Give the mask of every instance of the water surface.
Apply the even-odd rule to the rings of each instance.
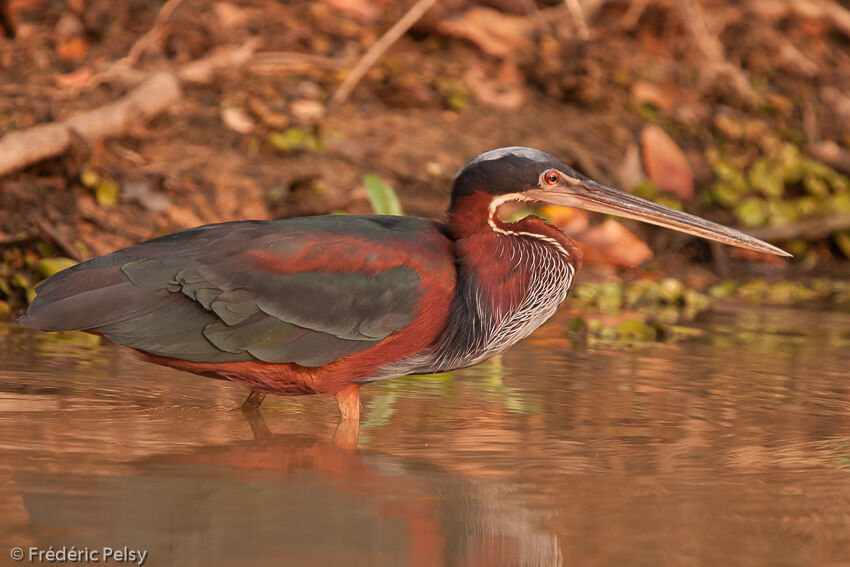
[[[146,565],[530,566],[545,565],[850,565],[850,313],[830,308],[772,309],[737,307],[713,311],[692,326],[701,333],[683,342],[587,346],[568,340],[563,315],[499,359],[449,375],[404,378],[365,388],[362,424],[356,451],[334,444],[336,411],[330,398],[267,398],[259,418],[248,419],[237,409],[246,392],[238,386],[146,364],[124,349],[82,334],[48,335],[9,324],[0,326],[0,555],[9,564],[11,547],[142,548],[150,553]]]

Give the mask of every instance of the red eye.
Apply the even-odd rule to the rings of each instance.
[[[557,172],[553,171],[549,171],[544,174],[544,178],[545,182],[549,185],[554,185],[559,181],[559,176]]]

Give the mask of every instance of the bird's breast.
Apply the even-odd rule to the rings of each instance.
[[[409,373],[438,372],[467,367],[483,361],[504,351],[533,332],[550,318],[567,296],[576,271],[569,257],[556,247],[529,238],[509,237],[499,239],[478,254],[473,252],[459,261],[456,296],[447,326],[433,347],[419,357],[415,368]],[[485,253],[489,261],[479,261]]]

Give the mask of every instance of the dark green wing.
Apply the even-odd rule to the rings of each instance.
[[[416,217],[329,216],[270,221],[249,221],[211,225],[168,235],[85,262],[49,278],[37,288],[37,296],[20,323],[47,330],[81,329],[97,332],[116,342],[157,355],[199,362],[228,362],[257,360],[319,366],[369,348],[410,324],[419,314],[419,299],[432,278],[423,278],[424,271],[454,278],[450,244],[437,223]]]

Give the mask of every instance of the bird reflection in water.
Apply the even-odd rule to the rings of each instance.
[[[253,535],[254,545],[245,558],[275,552],[296,564],[319,564],[315,544],[328,559],[347,557],[349,564],[430,566],[445,564],[449,557],[456,565],[554,565],[562,563],[558,538],[544,529],[546,514],[517,488],[502,483],[467,479],[447,472],[426,461],[354,450],[344,421],[331,440],[310,434],[274,433],[258,410],[243,412],[254,438],[225,445],[204,447],[185,453],[149,457],[135,463],[143,471],[151,466],[160,472],[190,470],[196,475],[199,467],[223,472],[223,479],[242,484],[248,494],[240,512],[243,533],[260,524],[276,532],[270,545],[262,535]],[[208,525],[210,530],[230,512],[212,491],[199,502],[191,502],[197,514],[188,520],[205,523],[204,514],[216,519]],[[272,523],[253,517],[271,513],[276,517]],[[209,537],[235,538],[233,534],[210,533]],[[267,489],[256,493],[254,484],[265,484]],[[166,505],[159,513],[171,514]]]

